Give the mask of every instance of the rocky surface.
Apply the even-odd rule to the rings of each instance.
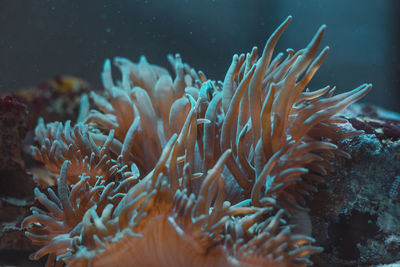
[[[313,236],[317,239],[317,243],[324,247],[324,252],[314,259],[316,266],[376,266],[380,264],[389,264],[400,260],[400,118],[400,114],[393,113],[375,107],[360,105],[354,105],[344,113],[354,128],[365,130],[366,134],[345,141],[339,144],[342,149],[351,154],[352,159],[337,158],[333,163],[334,171],[326,179],[326,183],[320,187],[311,204],[311,213],[313,225]]]
[[[20,223],[29,211],[27,207],[33,200],[33,192],[34,184],[32,178],[26,171],[26,166],[21,153],[23,140],[28,130],[27,123],[28,112],[26,106],[14,97],[7,96],[0,98],[0,189],[0,266],[7,264],[2,259],[8,258],[9,255],[15,251],[28,251],[33,249],[31,243],[20,230]]]

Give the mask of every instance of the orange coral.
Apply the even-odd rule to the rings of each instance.
[[[314,239],[298,233],[309,233],[307,222],[293,230],[284,219],[300,224],[299,219],[302,215],[307,220],[304,198],[317,189],[314,182],[320,182],[330,168],[329,161],[334,155],[349,156],[331,142],[362,134],[358,131],[344,132],[339,125],[348,121],[335,115],[370,91],[371,85],[365,84],[349,92],[333,96],[334,89],[327,87],[312,92],[305,88],[322,63],[329,49],[316,53],[326,26],[321,27],[307,47],[296,52],[289,50],[286,59],[282,53],[271,59],[277,41],[291,20],[289,16],[270,37],[260,57],[256,47],[250,53],[234,56],[223,83],[207,80],[204,74],[183,63],[179,55],[168,57],[177,75],[173,80],[167,70],[148,63],[143,56],[137,64],[118,57],[113,61],[122,73],[122,80],[114,82],[111,76],[111,62],[106,60],[102,74],[105,95],[90,93],[97,108],[89,111],[87,98],[83,97],[79,121],[73,128],[69,122],[44,124],[41,120],[35,132],[39,146],[33,149],[35,158],[43,162],[49,171],[59,174],[57,194],[49,188],[48,196],[36,189],[36,197],[46,210],[33,209],[33,214],[22,223],[33,242],[44,247],[32,256],[35,260],[49,253],[48,265],[66,263],[71,266],[110,266],[257,266],[305,266],[309,264],[309,255],[322,250],[310,244]]]

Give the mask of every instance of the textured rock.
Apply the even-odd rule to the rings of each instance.
[[[32,192],[34,185],[32,178],[25,170],[26,166],[21,153],[24,138],[28,130],[27,123],[27,111],[26,106],[13,97],[8,96],[4,97],[0,97],[0,170],[0,252],[11,251],[32,250],[33,248],[30,242],[20,230],[20,223],[29,211],[27,205],[33,200],[33,196]],[[4,264],[0,260],[0,264]],[[2,256],[0,258],[7,258]]]
[[[25,163],[21,154],[22,145],[25,135],[28,130],[27,126],[27,113],[26,106],[18,101],[13,97],[6,96],[8,97],[0,98],[0,155],[0,195],[4,196],[20,198],[25,198],[32,195],[33,183],[32,178],[25,172]]]
[[[316,257],[316,265],[327,266],[375,266],[379,264],[387,264],[400,260],[400,148],[400,132],[396,132],[400,124],[400,115],[369,106],[353,105],[344,115],[353,118],[350,120],[355,128],[365,130],[370,133],[339,143],[340,148],[352,155],[352,160],[338,158],[333,163],[334,171],[327,177],[325,185],[321,186],[312,203],[313,236],[317,239],[317,243],[325,248],[324,252]],[[381,132],[382,125],[387,128]],[[369,111],[366,115],[365,111]],[[379,124],[375,124],[378,120]]]
[[[27,132],[26,119],[28,113],[25,105],[20,102],[14,97],[7,96],[5,97],[0,97],[0,145],[1,156],[0,163],[0,170],[13,170],[19,168],[24,168],[24,163],[22,160],[20,150],[22,140]]]

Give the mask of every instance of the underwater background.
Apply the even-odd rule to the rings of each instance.
[[[400,96],[400,53],[399,44],[400,34],[399,1],[391,0],[382,1],[366,0],[346,1],[342,0],[318,1],[264,1],[214,0],[141,0],[89,1],[69,0],[45,1],[2,0],[0,8],[0,92],[12,91],[40,83],[56,75],[69,74],[86,79],[95,89],[101,89],[100,74],[105,59],[120,55],[136,62],[142,54],[153,64],[168,66],[166,55],[170,53],[180,53],[185,61],[197,69],[204,71],[209,78],[222,81],[233,54],[250,50],[255,45],[262,47],[270,33],[288,15],[293,15],[294,21],[277,45],[277,52],[290,47],[296,50],[305,45],[321,24],[329,26],[321,46],[329,45],[331,49],[324,65],[310,84],[310,90],[327,85],[336,85],[339,93],[352,88],[363,82],[372,82],[375,89],[362,100],[395,111],[400,111],[398,100]]]

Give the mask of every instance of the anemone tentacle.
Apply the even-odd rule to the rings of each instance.
[[[179,54],[167,56],[175,74],[175,79],[164,68],[148,63],[144,56],[136,64],[124,58],[115,58],[113,64],[121,71],[121,80],[113,80],[111,60],[105,61],[102,77],[104,93],[90,93],[95,107],[89,111],[87,100],[83,101],[77,124],[56,122],[45,124],[41,119],[35,131],[37,143],[33,148],[33,155],[51,172],[59,175],[56,193],[50,187],[46,194],[35,188],[35,195],[43,208],[32,208],[32,215],[26,218],[22,226],[26,229],[26,235],[42,248],[31,256],[34,260],[49,254],[47,265],[94,266],[304,266],[311,264],[310,256],[323,250],[313,245],[309,223],[297,224],[300,217],[308,219],[306,200],[318,190],[318,185],[331,168],[330,161],[334,156],[350,156],[335,145],[337,141],[359,135],[360,131],[342,130],[347,120],[339,116],[339,112],[368,93],[372,85],[364,84],[349,92],[334,95],[335,88],[327,87],[311,91],[306,87],[327,56],[329,46],[317,52],[326,27],[321,26],[308,45],[297,52],[291,49],[272,57],[278,41],[292,19],[288,17],[269,38],[261,53],[255,46],[248,54],[234,55],[223,82],[208,80],[203,72],[196,71],[183,61]]]

